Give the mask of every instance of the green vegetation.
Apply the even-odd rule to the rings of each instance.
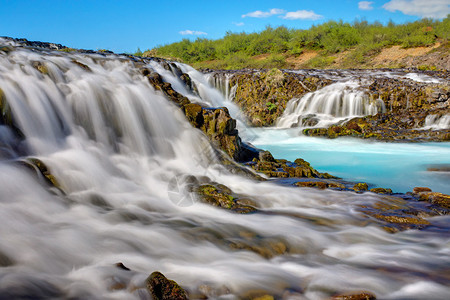
[[[194,41],[187,39],[171,44],[159,46],[154,49],[146,51],[143,56],[155,56],[175,58],[199,68],[203,67],[233,69],[244,68],[282,68],[287,66],[286,58],[299,55],[307,51],[315,51],[320,54],[309,62],[308,66],[316,68],[325,67],[333,63],[334,59],[333,55],[349,50],[353,52],[347,57],[348,63],[364,63],[369,58],[377,54],[385,47],[399,45],[405,48],[434,45],[437,41],[447,42],[450,36],[450,14],[444,20],[423,19],[418,21],[402,24],[395,24],[391,22],[385,25],[378,22],[356,21],[349,23],[341,21],[331,21],[314,26],[307,30],[289,29],[283,26],[275,28],[268,26],[262,31],[258,33],[239,33],[227,32],[223,38],[216,40],[199,38]]]

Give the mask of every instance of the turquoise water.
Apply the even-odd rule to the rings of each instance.
[[[396,192],[409,192],[416,186],[428,186],[434,191],[450,194],[450,172],[436,172],[426,171],[429,167],[450,165],[450,143],[398,143],[370,142],[357,139],[341,138],[332,140],[328,139],[298,136],[298,130],[292,129],[283,130],[277,129],[253,129],[255,138],[250,142],[257,147],[271,151],[275,158],[285,158],[289,160],[293,160],[300,157],[308,161],[317,169],[322,172],[327,172],[347,180],[356,181],[364,181],[374,186],[391,188]]]

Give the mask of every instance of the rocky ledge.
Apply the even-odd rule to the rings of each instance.
[[[391,141],[450,141],[450,129],[424,129],[427,118],[431,117],[435,119],[450,115],[450,76],[448,71],[420,71],[416,69],[386,70],[369,71],[363,70],[303,70],[296,72],[273,69],[266,70],[213,71],[204,69],[217,81],[227,79],[228,89],[233,91],[232,99],[241,109],[248,120],[249,125],[257,127],[272,126],[283,113],[289,100],[296,98],[300,98],[308,92],[313,92],[333,83],[351,80],[359,82],[358,91],[362,92],[370,99],[379,99],[384,103],[385,111],[372,115],[350,118],[327,128],[316,128],[313,121],[302,133],[306,135],[333,138],[344,136]],[[435,80],[424,81],[411,79],[411,74],[426,76]]]

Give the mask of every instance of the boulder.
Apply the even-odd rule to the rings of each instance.
[[[379,194],[392,194],[392,190],[388,188],[374,188],[370,189],[370,193],[371,192]]]
[[[414,187],[413,190],[413,194],[419,194],[423,192],[432,192],[432,190],[430,188],[426,187]]]
[[[167,279],[162,273],[158,272],[153,272],[146,280],[146,287],[149,292],[155,300],[179,300],[188,299],[187,294],[184,289],[179,286],[175,281]]]
[[[353,190],[355,190],[357,192],[367,191],[368,189],[368,184],[366,183],[357,183],[353,186]]]
[[[229,188],[224,185],[215,183],[206,184],[200,185],[194,188],[194,190],[202,202],[225,209],[238,213],[252,213],[257,211],[255,202],[249,199],[240,197],[232,192]]]

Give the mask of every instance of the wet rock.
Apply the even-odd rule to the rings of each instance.
[[[262,151],[260,152],[259,153],[259,160],[262,162],[276,162],[272,155],[269,151]]]
[[[236,160],[239,160],[241,148],[240,147],[241,141],[238,135],[238,132],[236,128],[236,122],[230,115],[227,108],[203,108],[202,111],[204,122],[200,128],[216,146],[223,150],[232,158]]]
[[[430,188],[426,187],[414,187],[413,190],[413,194],[419,194],[423,192],[431,192],[432,190]]]
[[[54,187],[55,188],[61,192],[64,193],[64,192],[60,184],[56,178],[50,171],[45,163],[40,160],[41,159],[31,157],[21,161],[19,163],[29,169],[35,172],[40,175],[41,175],[44,180],[50,187]]]
[[[131,270],[122,263],[123,262],[119,262],[115,264],[115,266],[123,270],[129,271]]]
[[[304,181],[302,182],[298,182],[294,184],[295,186],[302,187],[313,187],[321,189],[325,189],[329,186],[328,185],[326,182],[316,181]]]
[[[47,75],[49,72],[47,66],[43,63],[38,61],[34,61],[32,64],[33,67],[41,73],[45,75]]]
[[[237,213],[251,213],[257,210],[252,204],[256,203],[246,198],[240,200],[238,197],[235,197],[233,192],[229,188],[225,186],[220,184],[213,184],[207,184],[201,185],[195,188],[195,192],[199,197],[201,201],[215,206],[233,211]]]
[[[387,196],[383,196],[379,200],[368,206],[361,206],[360,210],[374,221],[379,224],[382,228],[388,232],[393,233],[400,231],[411,229],[422,229],[427,227],[432,224],[427,220],[423,218],[432,215],[437,215],[433,211],[426,207],[415,206],[411,206],[409,202],[399,197]]]
[[[86,65],[76,60],[72,60],[72,62],[80,67],[84,70],[88,72],[92,72],[92,71],[89,66]]]
[[[423,201],[427,201],[433,204],[438,205],[444,208],[449,209],[450,209],[450,195],[448,195],[436,192],[421,192],[419,195],[419,200]]]
[[[332,80],[320,79],[316,76],[307,76],[273,69],[265,71],[257,71],[241,70],[233,73],[229,81],[230,87],[236,86],[234,101],[240,108],[249,121],[252,126],[271,126],[275,121],[283,112],[288,101],[295,97],[298,98],[308,92],[313,91],[330,83]],[[214,77],[219,77],[223,74],[219,71],[215,71]]]
[[[295,186],[302,187],[312,187],[322,189],[331,188],[329,189],[345,190],[346,188],[344,184],[338,182],[332,181],[326,181],[316,180],[314,181],[301,181],[294,183]]]
[[[184,108],[185,114],[188,120],[194,127],[199,128],[204,124],[204,120],[202,111],[202,107],[198,104],[191,103],[184,106]]]
[[[149,82],[156,90],[160,90],[161,91],[173,102],[180,107],[182,107],[190,103],[190,101],[185,97],[179,93],[175,91],[170,83],[164,81],[162,77],[159,73],[149,71],[148,69],[145,69],[141,71],[143,75],[146,76]]]
[[[386,188],[374,188],[370,189],[370,193],[371,192],[379,194],[392,194],[392,189]]]
[[[357,183],[353,186],[353,190],[357,191],[358,192],[367,191],[368,189],[368,184],[366,183]]]
[[[300,158],[297,159],[293,162],[288,161],[283,159],[274,159],[270,152],[266,151],[261,151],[258,157],[255,157],[252,162],[246,163],[249,166],[258,172],[264,173],[266,175],[270,177],[286,178],[291,177],[321,178],[337,178],[327,173],[320,173],[316,170],[306,161]]]
[[[147,289],[155,300],[179,300],[188,299],[187,294],[175,281],[167,279],[162,273],[158,272],[154,272],[146,279],[146,285]]]
[[[331,298],[333,300],[375,300],[376,298],[377,297],[373,294],[369,292],[360,292],[356,293],[348,293],[336,295]]]
[[[0,267],[5,267],[12,266],[14,263],[12,259],[11,259],[5,254],[1,252],[0,253]]]

